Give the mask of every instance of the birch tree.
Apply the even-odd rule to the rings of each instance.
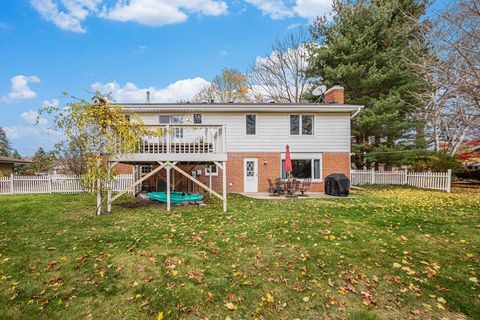
[[[41,113],[47,113],[53,116],[53,129],[63,133],[66,138],[66,143],[74,141],[84,154],[85,172],[80,178],[84,189],[97,194],[97,205],[96,214],[100,216],[102,203],[98,200],[106,188],[105,182],[114,178],[114,172],[108,170],[107,157],[116,156],[120,149],[125,153],[133,153],[137,149],[142,136],[149,136],[160,135],[160,132],[148,132],[140,118],[132,113],[128,119],[120,106],[109,103],[105,97],[99,97],[100,103],[93,103],[89,101],[75,98],[64,106],[48,106],[41,109]],[[121,137],[121,141],[117,137]]]

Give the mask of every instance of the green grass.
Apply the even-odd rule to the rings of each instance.
[[[410,189],[387,188],[356,192],[353,199],[254,200],[235,195],[229,196],[229,213],[223,216],[219,201],[204,207],[176,208],[169,214],[158,204],[135,207],[131,198],[116,206],[112,215],[97,217],[92,216],[94,199],[91,195],[0,196],[0,319],[156,319],[161,311],[166,319],[278,319],[439,319],[480,319],[480,284],[474,281],[480,278],[480,195],[443,193]]]

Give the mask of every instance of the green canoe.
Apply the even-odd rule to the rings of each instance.
[[[190,194],[183,192],[172,192],[170,193],[171,197],[171,203],[177,204],[180,203],[185,202],[194,203],[194,202],[203,200],[203,195],[197,194]],[[147,197],[152,200],[154,200],[162,202],[167,202],[167,196],[166,192],[149,192],[151,193],[147,193]]]

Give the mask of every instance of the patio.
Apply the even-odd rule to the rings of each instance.
[[[326,198],[339,199],[343,199],[347,198],[350,199],[355,198],[350,196],[348,197],[342,197],[326,195],[324,192],[310,192],[309,191],[308,196],[288,197],[284,195],[274,196],[273,196],[269,193],[265,192],[253,193],[246,193],[244,192],[239,194],[253,199],[266,200],[276,200],[280,199],[284,200],[297,199],[319,199]]]

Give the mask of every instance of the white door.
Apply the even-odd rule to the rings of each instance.
[[[258,192],[258,159],[254,158],[248,158],[244,159],[244,192]]]

